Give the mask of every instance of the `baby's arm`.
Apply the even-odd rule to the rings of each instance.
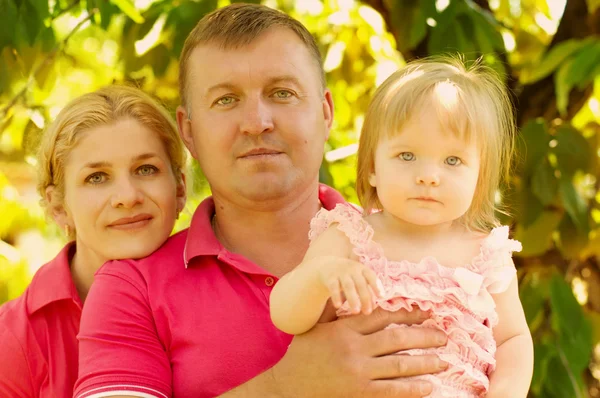
[[[519,297],[517,279],[515,277],[505,292],[494,295],[497,310],[499,318],[499,323],[493,330],[497,345],[496,360],[496,370],[490,375],[490,389],[487,398],[503,397],[526,398],[530,386],[533,370],[533,342]]]
[[[270,298],[270,308],[272,320],[276,327],[289,334],[301,334],[311,329],[317,322],[321,316],[328,300],[331,296],[333,305],[337,308],[341,307],[344,295],[354,313],[362,311],[367,314],[373,310],[373,298],[369,285],[373,292],[381,293],[377,283],[378,279],[373,271],[356,261],[352,260],[352,247],[346,236],[333,225],[315,239],[311,244],[302,262],[293,270],[281,278],[273,289]]]

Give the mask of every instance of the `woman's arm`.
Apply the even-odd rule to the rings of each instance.
[[[274,324],[281,330],[290,334],[300,334],[306,332],[316,324],[322,314],[328,300],[330,296],[334,305],[337,309],[343,304],[342,292],[354,313],[362,311],[367,314],[373,310],[373,297],[371,291],[379,293],[376,276],[374,272],[352,258],[351,245],[346,236],[334,225],[320,235],[312,242],[302,263],[279,280],[272,292],[270,298],[271,317]]]
[[[500,324],[494,328],[494,337],[498,346],[496,354],[496,370],[490,375],[490,389],[487,398],[503,397],[526,398],[529,389],[533,372],[533,344],[519,296],[516,276],[505,292],[494,295]]]

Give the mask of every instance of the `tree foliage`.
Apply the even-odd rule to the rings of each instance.
[[[263,2],[298,17],[314,34],[325,57],[326,76],[336,105],[336,120],[320,175],[321,180],[338,188],[350,201],[357,201],[354,186],[356,141],[370,96],[377,85],[405,61],[434,54],[460,52],[469,60],[481,59],[503,74],[514,98],[519,128],[518,154],[511,180],[502,195],[513,216],[504,218],[525,248],[517,257],[521,296],[535,343],[535,372],[530,397],[570,397],[599,396],[600,357],[593,350],[600,341],[600,211],[599,207],[600,61],[600,0],[545,1],[541,0],[420,0],[366,0],[362,2],[326,0],[273,0]],[[177,60],[187,34],[203,15],[228,2],[221,0],[135,0],[0,0],[0,193],[0,303],[19,294],[30,277],[26,266],[32,260],[21,237],[35,230],[49,242],[58,232],[46,222],[34,191],[35,148],[42,130],[69,99],[112,82],[132,82],[158,98],[172,111],[177,105]],[[186,227],[192,210],[209,191],[200,170],[191,163],[194,186],[186,215],[177,226]]]

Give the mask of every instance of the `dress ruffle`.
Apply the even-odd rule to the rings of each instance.
[[[448,337],[447,346],[438,348],[406,350],[398,353],[412,355],[435,354],[451,365],[446,371],[434,375],[416,376],[415,379],[430,380],[434,386],[433,397],[483,397],[489,388],[488,375],[494,370],[496,346],[491,329],[499,323],[492,294],[500,293],[506,290],[517,273],[511,261],[512,253],[521,250],[520,242],[510,239],[508,226],[494,228],[481,244],[480,253],[469,263],[457,268],[443,266],[434,257],[427,257],[416,263],[408,261],[391,261],[385,257],[382,247],[373,240],[374,231],[358,210],[348,205],[340,204],[333,210],[320,210],[311,222],[309,237],[311,241],[328,229],[333,224],[347,236],[353,247],[353,251],[362,263],[374,270],[383,283],[387,295],[377,301],[377,305],[389,311],[404,309],[410,311],[416,306],[432,313],[432,318],[417,327],[443,330]],[[339,316],[352,314],[346,302],[338,312]],[[403,325],[390,325],[390,327],[407,327]]]

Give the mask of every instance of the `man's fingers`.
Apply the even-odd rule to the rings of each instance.
[[[368,347],[369,353],[373,356],[379,356],[393,354],[399,351],[417,348],[428,348],[441,346],[446,344],[447,338],[442,331],[426,328],[395,327],[379,331],[371,334],[365,337],[365,346]]]
[[[376,380],[375,381],[371,381],[365,390],[363,396],[383,398],[396,398],[400,397],[405,398],[418,398],[426,396],[432,392],[433,388],[431,383],[423,381]]]
[[[360,333],[365,335],[380,331],[392,323],[412,325],[413,324],[420,324],[429,317],[427,313],[416,309],[410,312],[403,310],[392,312],[378,308],[369,315],[358,315],[342,320],[352,329]]]
[[[369,378],[373,380],[382,379],[392,379],[436,373],[444,370],[448,367],[447,363],[441,360],[435,355],[422,355],[414,356],[397,354],[399,355],[388,355],[371,359],[366,367],[369,374]]]

